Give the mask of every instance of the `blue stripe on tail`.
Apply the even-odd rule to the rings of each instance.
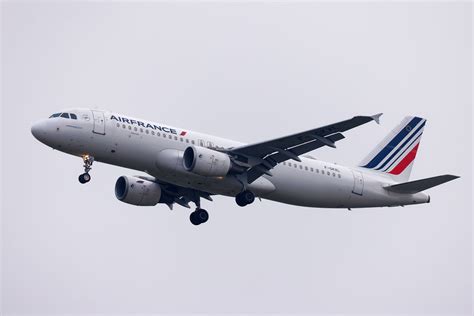
[[[426,121],[424,122],[423,122],[411,136],[407,138],[403,144],[390,156],[390,158],[385,161],[380,167],[376,168],[376,170],[380,170],[384,168],[400,151],[418,132],[425,126]]]
[[[377,166],[406,136],[406,135],[423,119],[419,117],[414,117],[388,144],[367,164],[362,167],[373,168]]]

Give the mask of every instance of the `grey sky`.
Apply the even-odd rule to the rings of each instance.
[[[2,2],[2,309],[5,314],[38,313],[206,313],[239,312],[305,313],[470,314],[472,298],[471,129],[472,12],[470,3],[266,3],[193,4],[189,3],[107,4],[102,3],[38,4]],[[48,149],[30,135],[30,125],[63,107],[101,107],[130,115],[246,142],[259,141],[319,126],[356,115],[384,112],[381,125],[369,124],[348,132],[336,150],[324,148],[311,154],[321,159],[355,166],[405,115],[420,115],[429,119],[412,174],[412,180],[451,172],[462,178],[431,190],[432,204],[401,208],[364,209],[351,211],[303,208],[265,201],[240,209],[231,198],[217,197],[213,203],[204,202],[211,216],[207,224],[194,228],[188,221],[189,210],[178,207],[171,211],[165,206],[138,208],[116,201],[112,188],[118,175],[137,175],[136,171],[95,163],[90,184],[80,185],[76,178],[82,171],[81,159]]]

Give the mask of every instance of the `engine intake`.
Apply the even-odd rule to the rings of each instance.
[[[226,176],[232,168],[232,163],[228,155],[214,150],[202,147],[189,146],[185,150],[183,156],[183,163],[185,170],[195,173],[202,176],[213,177]]]
[[[130,204],[140,206],[153,206],[159,203],[163,196],[161,188],[159,184],[154,182],[142,179],[137,177],[122,176],[117,179],[115,186],[115,194],[118,200]]]

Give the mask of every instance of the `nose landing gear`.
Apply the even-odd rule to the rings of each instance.
[[[91,177],[89,173],[90,169],[91,170],[93,162],[94,162],[94,156],[84,155],[82,156],[84,164],[83,166],[85,172],[78,177],[79,182],[82,184],[84,184],[90,181]]]

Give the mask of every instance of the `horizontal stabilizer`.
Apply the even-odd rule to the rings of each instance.
[[[386,190],[398,193],[411,194],[417,193],[425,190],[439,185],[452,180],[459,178],[459,176],[449,175],[443,175],[419,180],[407,182],[390,186],[384,187]]]

